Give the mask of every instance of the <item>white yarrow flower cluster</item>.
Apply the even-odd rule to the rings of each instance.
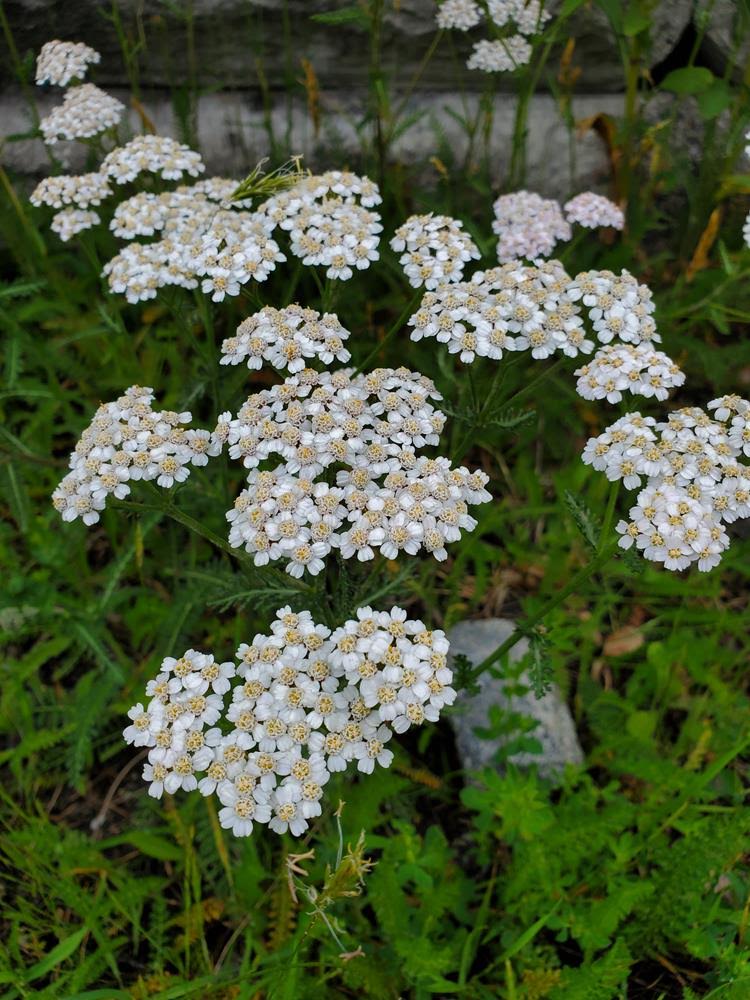
[[[605,345],[616,339],[631,344],[660,341],[653,315],[655,307],[650,289],[623,268],[619,276],[608,270],[580,272],[569,286],[569,296],[576,301],[580,300],[586,308],[598,340]]]
[[[99,171],[118,184],[130,183],[142,173],[155,174],[165,180],[182,180],[185,175],[196,177],[206,170],[200,155],[187,146],[169,137],[150,134],[136,136],[124,145],[113,150],[105,156]]]
[[[586,228],[593,229],[603,227],[610,227],[621,231],[624,227],[624,215],[621,209],[609,199],[593,192],[584,192],[569,200],[564,206],[564,211],[568,221]]]
[[[50,229],[59,237],[62,242],[67,242],[80,232],[85,231],[99,225],[101,221],[100,217],[95,211],[69,208],[56,213],[51,220]]]
[[[368,207],[381,201],[376,185],[364,178],[338,170],[319,176],[311,176],[251,212],[246,202],[226,202],[237,184],[222,178],[213,178],[163,194],[140,193],[119,205],[112,223],[113,232],[127,239],[161,233],[162,239],[151,244],[131,243],[104,267],[112,290],[125,293],[129,301],[136,302],[155,296],[159,288],[169,284],[200,289],[215,301],[238,295],[248,281],[263,282],[286,257],[272,233],[278,229],[289,231],[292,252],[307,265],[326,265],[328,277],[343,279],[377,259],[380,225],[379,216]]]
[[[630,548],[634,543],[646,558],[678,571],[696,562],[702,572],[717,566],[730,541],[723,525],[750,516],[750,467],[738,461],[744,446],[736,432],[743,413],[750,414],[750,403],[736,396],[726,396],[708,403],[718,420],[696,406],[675,410],[662,423],[634,412],[621,418],[585,445],[583,462],[606,474],[609,481],[622,481],[627,489],[638,489],[646,481],[630,511],[630,520],[617,523],[621,547]]]
[[[500,196],[493,205],[495,216],[492,228],[499,238],[497,247],[498,259],[502,264],[525,258],[531,260],[541,257],[549,257],[558,241],[568,242],[572,234],[570,225],[563,216],[559,203],[553,199],[545,199],[535,193],[522,190],[514,193]]]
[[[576,390],[581,397],[588,400],[606,399],[610,403],[618,403],[626,392],[662,401],[667,398],[671,389],[683,385],[686,377],[679,367],[663,352],[656,350],[647,343],[634,344],[611,343],[601,348],[590,361],[575,371],[577,378]]]
[[[500,360],[504,353],[527,350],[537,359],[543,359],[558,351],[574,358],[579,352],[591,353],[594,343],[586,338],[580,306],[566,294],[571,280],[558,261],[538,261],[534,266],[507,264],[475,274],[470,281],[443,285],[424,296],[418,310],[408,321],[412,328],[411,339],[417,341],[425,337],[433,337],[447,346],[450,353],[458,353],[462,362],[470,363],[478,356]]]
[[[444,0],[439,5],[436,18],[439,28],[467,31],[479,25],[485,18],[491,22],[494,36],[501,30],[501,37],[481,40],[474,45],[473,51],[467,62],[468,68],[491,72],[511,71],[529,62],[532,54],[532,46],[528,39],[538,34],[552,14],[544,9],[540,0],[487,0],[480,3],[475,0]]]
[[[81,42],[70,42],[58,40],[53,40],[43,45],[37,58],[35,83],[39,85],[50,84],[58,86],[66,86],[73,80],[83,80],[90,64],[98,64],[101,58],[100,54],[92,48]]]
[[[282,558],[290,575],[319,574],[331,549],[337,549],[344,558],[373,559],[377,550],[393,559],[403,550],[412,555],[423,550],[445,560],[447,544],[477,525],[468,512],[468,506],[489,500],[484,473],[452,468],[448,459],[429,459],[417,455],[417,450],[437,443],[446,418],[429,400],[440,398],[431,380],[405,369],[378,369],[366,375],[353,375],[345,370],[322,374],[307,368],[276,386],[251,396],[236,415],[223,414],[214,433],[214,442],[227,445],[231,459],[240,460],[250,471],[247,486],[228,513],[230,543],[253,554],[257,566]],[[257,471],[259,464],[276,455],[282,462],[271,471]],[[338,467],[334,486],[317,478],[331,466]]]
[[[396,607],[382,613],[365,606],[334,632],[314,622],[309,611],[294,613],[288,606],[277,610],[269,636],[258,635],[237,649],[237,662],[217,663],[212,655],[190,649],[180,658],[167,657],[145,691],[149,702],[131,707],[125,742],[149,749],[143,773],[151,795],[197,790],[204,796],[216,795],[220,801],[219,822],[237,836],[250,836],[256,823],[266,824],[276,832],[300,836],[322,811],[323,790],[332,773],[343,771],[355,761],[360,772],[372,773],[376,765],[389,767],[394,755],[387,745],[393,734],[438,718],[443,707],[455,701],[451,672],[447,665],[448,642],[442,630],[429,631],[421,621],[407,619],[406,612]]]
[[[410,216],[404,224],[397,229],[390,243],[391,249],[401,254],[399,261],[412,287],[434,289],[444,282],[455,282],[461,279],[466,264],[471,260],[478,260],[481,254],[472,239],[465,233],[461,222],[450,217],[430,214]]]
[[[207,431],[185,428],[192,418],[190,413],[153,409],[154,394],[150,388],[132,386],[114,402],[101,405],[88,428],[84,430],[69,460],[70,470],[52,494],[53,505],[65,522],[81,518],[84,524],[91,525],[97,522],[109,496],[121,499],[130,494],[130,481],[155,481],[158,486],[167,488],[188,478],[190,465],[203,466],[218,450]]]
[[[475,0],[444,0],[439,6],[436,18],[439,29],[451,29],[466,31],[478,25],[482,19],[482,12]]]
[[[280,370],[286,369],[294,373],[306,367],[306,360],[317,358],[327,366],[335,360],[344,363],[352,357],[343,344],[351,336],[334,314],[321,314],[314,310],[293,304],[282,309],[268,307],[242,321],[233,337],[225,339],[222,345],[221,365],[236,365],[245,362],[249,370],[259,369],[265,361]]]
[[[71,205],[81,209],[97,206],[112,193],[106,176],[99,172],[91,172],[80,175],[58,175],[45,178],[39,183],[30,196],[31,203],[36,206],[44,205],[56,209]]]
[[[126,109],[122,103],[91,83],[86,83],[68,89],[65,93],[62,104],[57,106],[41,121],[39,126],[46,144],[51,146],[60,140],[70,140],[91,138],[117,125]]]
[[[486,73],[503,72],[511,72],[529,62],[533,51],[530,42],[520,34],[516,34],[493,40],[482,39],[475,44],[471,55],[467,61],[467,68],[471,70],[479,70]]]
[[[366,269],[379,257],[378,246],[382,227],[379,213],[371,210],[382,201],[377,185],[366,177],[361,177],[346,171],[329,171],[323,174],[306,177],[291,188],[275,195],[258,207],[257,215],[266,218],[269,232],[278,226],[289,234],[291,252],[307,266],[325,266],[327,279],[348,280],[356,270]]]

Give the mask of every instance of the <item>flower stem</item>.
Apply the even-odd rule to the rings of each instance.
[[[491,653],[468,673],[468,680],[473,681],[501,659],[523,638],[528,636],[538,624],[544,620],[550,612],[558,606],[584,582],[588,579],[608,561],[618,548],[615,542],[602,548],[589,563],[573,576],[567,584],[537,612],[516,628],[510,636]]]
[[[367,368],[371,361],[379,354],[401,329],[404,323],[420,301],[424,294],[424,290],[420,288],[416,292],[412,298],[394,323],[377,345],[355,369],[355,374],[358,374]]]
[[[620,484],[619,479],[611,483],[600,539],[599,552],[606,546],[608,537],[611,530]]]

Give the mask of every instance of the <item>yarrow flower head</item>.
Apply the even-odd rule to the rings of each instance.
[[[98,171],[79,175],[58,175],[45,178],[39,183],[30,196],[31,203],[36,206],[44,205],[57,209],[70,205],[83,209],[98,205],[112,193],[106,176]]]
[[[568,288],[568,295],[575,301],[580,301],[586,308],[594,330],[599,341],[604,344],[617,340],[632,344],[647,342],[659,342],[661,338],[656,331],[652,293],[647,286],[639,282],[624,268],[619,276],[608,270],[580,272]]]
[[[280,310],[268,306],[243,321],[237,329],[236,334],[223,342],[221,364],[236,365],[245,362],[249,369],[259,369],[265,361],[280,370],[287,369],[292,373],[302,370],[308,359],[316,358],[327,365],[334,361],[347,362],[351,356],[343,343],[351,336],[334,314],[325,314],[293,304]]]
[[[39,126],[46,144],[51,146],[60,140],[70,140],[91,138],[118,124],[125,110],[122,103],[91,83],[87,83],[67,89],[62,104],[57,106],[41,121]]]
[[[663,352],[655,350],[647,343],[633,344],[612,343],[601,348],[588,363],[576,370],[575,374],[578,378],[576,389],[579,395],[588,400],[606,399],[610,403],[618,403],[625,392],[665,401],[670,390],[685,383],[685,375],[675,363]]]
[[[412,287],[436,288],[443,282],[455,282],[461,279],[465,265],[471,260],[477,260],[480,256],[479,250],[471,239],[463,230],[462,223],[449,217],[431,214],[412,216],[396,231],[390,243],[391,249],[401,254],[399,261]]]
[[[121,499],[130,494],[130,481],[155,481],[158,486],[169,488],[176,482],[183,482],[189,475],[189,465],[204,465],[217,450],[208,432],[185,428],[192,418],[190,412],[158,411],[153,409],[153,390],[133,385],[114,402],[101,405],[89,426],[82,434],[69,461],[70,470],[52,494],[53,505],[65,522],[80,518],[87,526],[97,522],[109,496]]]
[[[473,0],[445,0],[439,6],[436,19],[439,28],[466,31],[478,25],[482,19],[482,13],[478,4]]]
[[[211,654],[189,649],[179,658],[167,657],[146,689],[147,703],[131,707],[124,741],[149,750],[143,775],[154,798],[181,790],[219,797],[219,823],[237,836],[250,836],[255,824],[267,825],[276,832],[300,836],[322,811],[323,790],[332,775],[356,763],[358,771],[368,774],[377,766],[388,767],[394,758],[387,744],[395,734],[438,718],[443,708],[455,700],[451,671],[447,665],[448,643],[443,631],[427,629],[422,621],[412,620],[398,607],[380,613],[366,606],[334,632],[314,622],[309,611],[277,610],[269,635],[258,635],[238,648],[235,662],[218,663]]]
[[[230,457],[249,467],[248,488],[241,493],[227,516],[230,526],[229,543],[253,554],[256,565],[264,565],[270,560],[285,559],[287,571],[294,576],[319,573],[329,552],[336,547],[344,558],[372,559],[378,549],[388,558],[395,558],[401,550],[415,555],[421,548],[442,560],[448,555],[444,546],[477,524],[468,514],[468,505],[489,500],[484,473],[452,468],[449,460],[419,457],[416,450],[437,443],[446,418],[429,401],[440,398],[430,380],[406,369],[378,369],[366,375],[353,375],[345,370],[329,373],[304,369],[284,382],[250,397],[235,417],[223,415],[214,433],[215,446],[227,445]],[[334,465],[344,468],[336,473],[336,486],[317,481],[323,471]],[[259,464],[276,455],[282,462],[271,471],[257,471]]]
[[[150,134],[136,136],[124,145],[113,150],[105,156],[99,171],[118,184],[130,183],[142,172],[155,174],[166,180],[181,180],[184,175],[195,177],[202,173],[205,168],[199,153],[169,137]]]
[[[481,40],[474,45],[473,51],[467,62],[467,68],[471,70],[479,70],[487,73],[502,72],[510,72],[528,63],[532,53],[532,46],[521,34],[505,36],[503,39]]]
[[[592,229],[603,227],[610,227],[621,231],[624,226],[624,215],[621,209],[613,202],[604,196],[591,192],[584,192],[569,200],[564,206],[564,211],[568,222]]]
[[[723,525],[750,516],[750,466],[741,463],[742,443],[727,424],[744,405],[750,412],[750,404],[736,396],[726,396],[708,403],[719,419],[714,419],[701,408],[691,407],[673,411],[662,423],[634,412],[622,417],[597,437],[588,441],[582,456],[584,462],[605,473],[610,481],[622,481],[627,489],[641,489],[628,521],[619,521],[620,547],[628,548],[635,544],[647,559],[661,563],[668,569],[681,570],[696,562],[702,572],[717,566],[730,541]]]
[[[459,353],[463,362],[470,363],[478,356],[500,360],[505,352],[529,350],[534,358],[545,358],[558,351],[570,356],[593,351],[593,342],[586,339],[580,307],[566,294],[571,280],[560,263],[554,260],[529,266],[513,263],[476,273],[470,281],[443,285],[424,296],[418,310],[408,321],[413,328],[411,339],[417,341],[425,337],[434,337],[447,346],[450,353]]]
[[[504,263],[525,258],[531,260],[540,257],[549,257],[558,241],[569,241],[572,234],[570,225],[563,216],[559,203],[552,199],[545,199],[533,192],[520,191],[500,196],[494,203],[495,218],[492,229],[499,236],[497,250],[499,262]]]
[[[378,246],[382,227],[379,214],[371,210],[382,201],[377,185],[368,179],[345,171],[329,171],[323,174],[305,177],[292,187],[273,196],[259,206],[257,212],[271,232],[276,226],[288,232],[292,253],[308,266],[326,267],[326,277],[345,281],[353,276],[354,270],[364,270],[379,257]]]
[[[66,87],[72,80],[83,80],[90,64],[98,64],[101,58],[100,54],[84,43],[53,40],[42,45],[37,60],[35,81],[37,85],[49,84]]]
[[[58,235],[62,242],[67,242],[79,233],[95,227],[101,223],[100,216],[93,210],[76,209],[70,208],[56,213],[52,218],[50,226],[51,230]]]

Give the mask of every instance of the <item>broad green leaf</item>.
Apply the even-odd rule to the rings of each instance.
[[[708,88],[697,96],[697,103],[701,116],[707,120],[715,118],[728,108],[732,100],[732,93],[726,82],[721,79],[716,79]]]
[[[692,95],[701,93],[709,89],[716,80],[710,70],[705,67],[685,67],[671,71],[664,79],[661,84],[661,88],[677,94]]]

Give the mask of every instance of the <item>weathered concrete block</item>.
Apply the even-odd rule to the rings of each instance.
[[[570,712],[555,685],[542,699],[536,699],[532,691],[521,695],[507,692],[508,683],[486,671],[479,679],[480,690],[476,695],[459,694],[455,709],[450,715],[460,758],[465,769],[475,770],[494,765],[494,758],[504,744],[503,739],[481,739],[474,730],[488,727],[490,710],[493,706],[536,720],[538,724],[530,735],[543,746],[540,754],[522,752],[508,758],[521,768],[536,765],[541,776],[551,778],[558,776],[567,764],[582,764],[583,754]],[[506,619],[487,619],[461,622],[450,630],[451,655],[464,654],[473,665],[479,663],[503,642],[514,630],[514,623]],[[528,642],[524,638],[510,652],[509,661],[517,663],[528,650]],[[527,684],[526,675],[521,674],[521,684]]]
[[[356,126],[366,112],[361,95],[326,91],[321,98],[321,128],[317,134],[303,102],[293,102],[291,112],[283,99],[274,102],[267,117],[258,100],[243,92],[204,95],[199,101],[198,124],[200,147],[211,173],[240,177],[270,151],[268,121],[279,145],[288,144],[289,154],[303,153],[312,170],[356,165],[362,140]],[[610,171],[606,151],[599,137],[593,131],[576,141],[576,176],[570,177],[567,147],[569,136],[551,95],[537,95],[531,103],[528,122],[528,187],[547,195],[562,197],[586,188],[605,186]],[[394,143],[391,156],[407,164],[424,164],[426,182],[437,177],[427,161],[445,147],[461,163],[467,152],[468,134],[454,115],[477,115],[479,95],[467,95],[465,99],[451,94],[414,95],[404,112],[406,117],[419,114],[418,120]],[[501,94],[495,97],[493,122],[490,137],[490,154],[496,180],[500,182],[506,172],[512,144],[515,98]],[[40,139],[7,143],[0,154],[8,168],[35,176],[49,172],[49,158]],[[166,92],[143,93],[142,102],[159,134],[177,135],[172,104]],[[18,92],[0,98],[0,116],[5,134],[23,134],[29,128],[28,109]],[[574,103],[576,118],[585,118],[599,111],[619,115],[623,103],[619,95],[597,95],[577,99]],[[83,168],[83,148],[71,143],[58,143],[53,151],[73,171]],[[41,95],[38,108],[43,115],[60,100],[58,95]],[[129,93],[112,88],[110,92],[127,104]],[[133,129],[142,130],[135,112],[131,112]]]
[[[366,31],[354,23],[324,24],[310,20],[311,15],[351,6],[351,0],[193,0],[193,56],[188,41],[186,13],[190,6],[145,4],[140,0],[118,0],[124,26],[138,47],[143,86],[162,86],[185,81],[193,69],[201,86],[260,90],[259,67],[271,89],[282,88],[301,75],[300,59],[309,59],[323,87],[366,86],[370,41]],[[103,58],[95,79],[105,85],[122,85],[128,81],[108,5],[94,0],[5,0],[4,9],[20,51],[34,53],[50,38],[79,39],[99,49]],[[586,3],[571,18],[568,30],[550,59],[553,72],[568,36],[576,40],[575,63],[581,70],[578,92],[623,90],[623,73],[616,37],[601,9]],[[436,0],[388,0],[385,5],[382,54],[384,72],[396,89],[410,80],[436,33]],[[466,33],[452,32],[442,41],[424,74],[423,85],[431,90],[455,90],[457,69],[469,86],[481,91],[487,80],[482,72],[468,72],[463,65],[474,41],[483,36],[483,28]],[[692,17],[692,0],[662,0],[654,6],[648,65],[654,66],[668,54]],[[501,74],[496,81],[501,89],[513,90],[518,81]],[[12,66],[0,62],[0,81],[12,78]]]

